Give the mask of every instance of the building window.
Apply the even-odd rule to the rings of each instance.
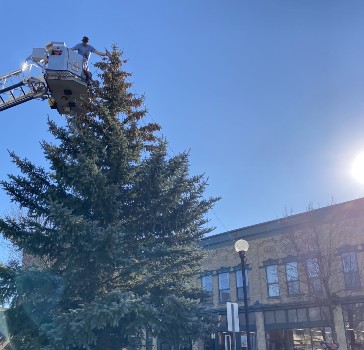
[[[360,288],[360,280],[358,268],[357,259],[356,253],[352,251],[353,252],[348,252],[342,253],[342,260],[344,276],[345,285],[346,289],[353,290],[351,289],[356,289]]]
[[[298,266],[297,262],[290,262],[285,265],[286,272],[287,290],[288,295],[295,295],[300,293],[300,289],[298,275]]]
[[[243,300],[244,296],[243,291],[243,285],[242,270],[236,270],[235,272],[236,280],[237,298],[239,300]],[[248,270],[245,270],[246,283],[247,291],[247,298],[250,298],[249,287]]]
[[[327,327],[321,327],[319,328],[305,328],[283,329],[275,329],[267,331],[267,348],[272,349],[315,349],[321,349],[320,341],[324,338],[331,342],[332,337],[331,333],[331,329]]]
[[[256,325],[256,323],[255,312],[250,312],[248,317],[249,325]],[[244,329],[246,325],[245,313],[239,313],[239,323]]]
[[[273,311],[268,311],[264,312],[265,322],[267,324],[281,323],[283,324],[287,323],[287,319],[286,310],[277,310]]]
[[[275,313],[276,323],[285,323],[287,322],[286,317],[286,311],[284,310],[276,310]]]
[[[218,316],[218,320],[217,331],[222,331],[226,332],[228,329],[227,315],[225,314],[219,314]]]
[[[201,282],[202,280],[202,289],[210,294],[210,299],[207,301],[212,302],[213,300],[213,280],[211,275],[205,275],[207,276],[203,276]]]
[[[363,335],[364,323],[364,303],[357,303],[355,304],[351,304],[343,305],[343,311],[346,333],[346,338],[350,349],[364,349],[364,339]]]
[[[320,292],[322,291],[322,287],[321,282],[319,275],[319,268],[318,259],[316,258],[312,258],[307,260],[307,270],[309,281],[309,286],[310,292],[316,292],[314,293]]]
[[[295,309],[289,309],[288,311],[287,309],[288,318],[288,322],[297,322],[297,310]]]
[[[327,312],[326,307],[311,307],[309,308],[295,309],[291,309],[287,310],[287,319],[289,323],[294,323],[298,322],[300,323],[310,321],[314,322],[317,321],[326,321],[329,319],[326,315]],[[279,311],[275,311],[276,315],[276,323],[282,323],[286,322],[284,318],[283,311],[285,310],[280,310],[281,314],[280,316],[278,312]]]
[[[268,324],[274,324],[275,322],[275,315],[274,311],[266,311],[265,313],[264,311],[265,323]]]
[[[321,316],[321,314],[320,307],[312,307],[308,309],[309,315],[310,322],[311,321],[318,321],[322,319]]]
[[[280,294],[279,286],[278,271],[278,266],[276,265],[269,265],[271,266],[266,266],[267,285],[268,291],[268,297],[278,297]]]
[[[297,309],[297,321],[300,322],[306,322],[307,320],[307,310],[303,308],[304,309]]]
[[[222,273],[218,274],[219,288],[219,299],[220,303],[224,303],[228,301],[230,301],[230,289],[229,272],[224,272],[226,273]]]

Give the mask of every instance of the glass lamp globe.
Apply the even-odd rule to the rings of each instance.
[[[247,251],[249,247],[249,243],[245,240],[241,239],[237,241],[236,240],[235,246],[235,250],[238,252],[245,252]]]

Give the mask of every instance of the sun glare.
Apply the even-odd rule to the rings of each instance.
[[[353,162],[352,167],[352,174],[357,181],[364,184],[364,152],[358,155]]]

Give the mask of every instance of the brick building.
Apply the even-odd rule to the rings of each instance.
[[[211,299],[208,304],[209,312],[217,314],[220,322],[210,339],[204,339],[204,348],[214,350],[234,349],[233,339],[237,339],[237,348],[244,348],[246,343],[246,327],[243,298],[241,265],[239,256],[234,247],[234,243],[241,238],[249,242],[249,249],[246,254],[247,260],[248,308],[251,343],[254,350],[290,350],[319,349],[321,340],[337,340],[341,349],[364,349],[364,270],[364,198],[309,211],[304,213],[219,234],[203,239],[202,245],[207,255],[202,264],[200,279],[203,288],[211,293]],[[226,302],[238,303],[239,309],[240,331],[235,338],[232,333],[228,332],[227,321]]]

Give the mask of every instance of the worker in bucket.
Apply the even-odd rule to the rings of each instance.
[[[92,46],[88,44],[89,40],[90,39],[86,36],[85,35],[82,39],[82,43],[80,43],[71,48],[73,50],[78,52],[83,58],[83,71],[86,77],[87,82],[92,80],[92,73],[89,71],[88,66],[88,61],[92,52],[100,56],[105,56],[109,55],[109,53],[106,49],[106,52],[101,52],[97,50]]]

